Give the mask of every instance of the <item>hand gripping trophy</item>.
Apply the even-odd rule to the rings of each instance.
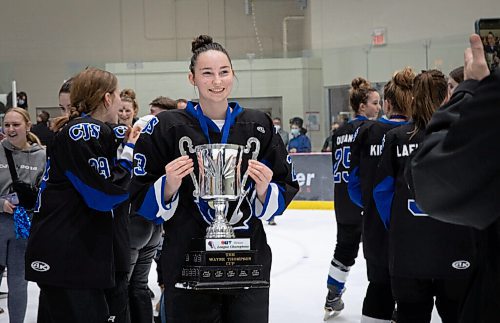
[[[190,175],[195,188],[193,193],[194,197],[204,199],[212,205],[215,213],[214,220],[208,228],[204,239],[193,239],[182,270],[180,281],[175,286],[179,288],[198,289],[202,290],[265,288],[269,288],[269,282],[262,280],[262,266],[255,263],[256,250],[250,250],[250,238],[236,238],[234,230],[227,220],[226,215],[230,201],[238,201],[233,215],[237,215],[242,201],[250,190],[245,188],[249,173],[241,174],[241,168],[244,154],[251,154],[250,158],[256,160],[260,149],[260,142],[254,137],[249,138],[245,147],[240,145],[232,144],[207,144],[193,147],[191,138],[185,136],[180,139],[179,146],[182,155],[195,155],[198,165],[198,180],[193,171]],[[254,145],[254,152],[250,151]]]

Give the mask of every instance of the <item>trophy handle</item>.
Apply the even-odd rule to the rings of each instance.
[[[240,206],[246,196],[249,192],[250,188],[245,191],[245,187],[248,177],[248,168],[242,178],[241,191],[237,205],[231,217],[230,224],[234,224],[240,220],[242,216],[238,216]],[[250,152],[251,147],[252,143],[255,144],[255,149],[252,153],[252,155],[250,159],[257,160],[258,155],[260,150],[260,141],[254,137],[250,137],[247,142],[247,144],[244,149],[243,152],[247,154]]]
[[[260,142],[257,138],[253,137],[250,137],[247,141],[247,143],[244,149],[244,153],[247,154],[249,153],[253,142],[254,145],[255,143],[255,149],[252,153],[251,159],[256,161],[260,150]],[[245,192],[245,187],[248,177],[248,168],[242,178],[241,189],[242,193],[247,193],[249,192]]]
[[[183,136],[179,141],[179,149],[182,156],[188,156],[188,152],[184,149],[184,144],[187,143],[189,153],[194,154],[195,150],[193,146],[192,141],[189,137],[185,136]],[[195,176],[194,172],[190,172],[190,176],[196,190],[192,193],[195,197],[199,197],[199,193],[200,191],[198,183]]]

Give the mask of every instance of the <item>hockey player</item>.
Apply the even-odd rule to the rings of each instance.
[[[349,93],[350,99],[350,105],[355,114],[354,118],[336,130],[332,138],[332,155],[334,182],[334,190],[335,212],[337,228],[337,241],[334,254],[330,266],[327,282],[328,293],[325,304],[325,320],[338,315],[344,307],[341,297],[345,289],[345,283],[351,267],[354,263],[357,256],[361,239],[361,208],[353,203],[350,199],[347,190],[347,186],[350,158],[350,150],[356,129],[370,119],[376,118],[380,110],[380,96],[367,80],[359,77],[352,80]]]
[[[430,218],[418,208],[404,176],[405,167],[411,153],[418,148],[424,137],[425,128],[435,110],[449,99],[446,77],[437,69],[421,72],[415,79],[413,90],[412,122],[389,131],[386,136],[382,155],[377,174],[373,195],[380,216],[385,226],[389,231],[389,266],[393,295],[397,303],[397,322],[430,322],[435,297],[437,310],[443,322],[458,322],[458,309],[467,288],[467,281],[475,263],[473,230],[466,227],[444,223]]]
[[[498,130],[493,124],[500,116],[500,69],[490,73],[485,60],[482,41],[478,35],[471,35],[470,40],[471,48],[465,51],[465,81],[456,88],[450,101],[435,113],[426,130],[426,136],[411,162],[412,177],[415,190],[415,196],[419,206],[433,218],[451,223],[470,226],[479,229],[477,264],[468,287],[466,297],[460,317],[459,322],[464,323],[468,322],[483,323],[498,321],[498,310],[500,306],[500,257],[498,252],[500,245],[500,227],[498,201],[500,185],[498,174],[500,169]]]
[[[229,56],[225,49],[206,35],[202,35],[193,40],[189,80],[199,91],[199,103],[188,102],[187,108],[163,112],[151,120],[143,132],[134,152],[134,177],[132,181],[132,197],[137,213],[151,220],[164,223],[165,237],[161,256],[167,321],[172,323],[207,322],[255,323],[268,322],[269,289],[259,289],[224,291],[204,291],[175,288],[192,238],[204,238],[214,212],[207,202],[193,197],[194,187],[189,175],[194,169],[194,161],[188,156],[182,156],[179,147],[179,140],[185,136],[191,138],[194,146],[210,143],[228,143],[244,145],[251,136],[260,141],[260,152],[257,159],[248,163],[248,173],[253,183],[247,199],[241,205],[241,213],[232,216],[237,202],[229,202],[228,219],[234,226],[236,237],[250,237],[253,249],[258,250],[258,263],[263,265],[263,273],[266,280],[270,279],[271,251],[267,243],[262,221],[268,220],[276,214],[281,214],[298,190],[298,185],[293,170],[293,166],[280,137],[274,129],[272,121],[266,114],[252,109],[244,109],[234,102],[227,103],[232,88],[234,74]]]
[[[392,296],[388,267],[387,250],[387,233],[374,204],[372,191],[376,172],[382,149],[384,135],[393,128],[406,124],[411,112],[412,90],[414,75],[412,68],[405,68],[395,74],[391,80],[384,88],[384,108],[387,119],[382,118],[375,122],[366,124],[360,127],[352,146],[351,165],[348,186],[349,195],[353,202],[363,208],[362,229],[363,252],[366,259],[369,284],[363,304],[362,315],[362,322],[371,322],[375,319],[381,322],[389,322],[393,315],[395,303]]]
[[[120,293],[126,290],[126,276],[117,277],[114,272],[121,266],[115,256],[115,250],[124,247],[112,244],[116,235],[115,231],[126,215],[117,207],[128,198],[126,186],[130,180],[130,172],[132,160],[132,147],[137,139],[137,134],[129,137],[127,145],[117,157],[117,151],[121,143],[115,134],[115,129],[108,123],[116,123],[118,110],[121,104],[116,76],[108,72],[89,67],[74,78],[71,88],[71,110],[68,123],[57,133],[51,148],[39,194],[26,254],[26,279],[37,282],[40,287],[39,313],[51,322],[104,322],[109,319],[118,322],[126,321],[126,312],[115,313],[114,309],[126,310],[127,303],[115,307],[118,297],[107,298],[107,292]],[[120,295],[120,300],[128,300]]]

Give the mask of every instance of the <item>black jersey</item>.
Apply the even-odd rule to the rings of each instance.
[[[474,266],[475,242],[473,229],[462,226],[449,224],[432,219],[418,208],[413,195],[404,176],[405,167],[408,162],[410,154],[417,149],[424,137],[424,131],[420,130],[412,136],[414,125],[410,124],[399,127],[388,132],[386,136],[382,155],[377,173],[373,195],[376,206],[383,222],[389,230],[389,268],[392,276],[428,279],[435,278],[448,279],[468,277]]]
[[[347,186],[349,176],[351,153],[351,145],[354,139],[354,134],[357,128],[368,120],[365,116],[355,116],[357,117],[337,129],[333,135],[332,142],[332,159],[333,167],[334,189],[335,215],[338,223],[347,224],[361,224],[361,213],[362,209],[351,201],[348,193]]]
[[[363,247],[364,257],[376,265],[388,267],[387,250],[387,233],[378,213],[373,200],[373,186],[377,169],[381,154],[385,135],[390,130],[401,125],[406,124],[406,122],[397,122],[385,119],[380,119],[377,121],[367,122],[357,129],[355,135],[355,140],[352,146],[351,152],[351,169],[349,177],[348,188],[349,194],[353,202],[363,208],[362,224],[363,228]]]
[[[126,187],[130,179],[130,174],[132,151],[131,147],[125,147],[123,153],[124,159],[119,159],[116,152],[119,142],[111,126],[90,117],[73,119],[56,135],[51,148],[39,193],[26,253],[26,279],[40,283],[67,288],[109,288],[113,286],[115,269],[113,246],[114,209],[128,198]]]
[[[244,109],[231,102],[222,131],[203,114],[201,109],[189,102],[185,110],[174,110],[163,112],[152,119],[143,130],[134,150],[134,174],[131,186],[132,201],[134,209],[140,215],[157,223],[164,222],[165,236],[161,257],[164,283],[167,289],[174,288],[192,238],[204,238],[207,226],[212,222],[214,212],[209,203],[200,198],[193,197],[194,185],[189,175],[184,178],[178,191],[168,203],[164,200],[163,187],[168,179],[165,175],[165,165],[181,156],[179,142],[182,137],[190,137],[194,146],[211,143],[231,143],[245,146],[249,137],[255,137],[260,143],[260,149],[257,159],[268,166],[273,172],[273,178],[264,205],[255,200],[255,190],[251,189],[240,208],[241,212],[234,212],[237,202],[233,201],[229,202],[227,216],[235,231],[236,237],[250,237],[252,249],[258,250],[257,262],[264,265],[264,278],[270,279],[271,254],[261,220],[267,220],[283,212],[298,190],[298,185],[291,160],[287,153],[282,140],[273,127],[272,121],[266,114],[253,110]],[[245,172],[246,165],[243,164],[241,172]]]

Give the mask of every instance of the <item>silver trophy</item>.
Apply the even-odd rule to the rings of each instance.
[[[190,247],[185,256],[185,261],[180,274],[179,281],[174,285],[178,288],[201,290],[239,289],[258,288],[269,288],[269,282],[264,279],[263,265],[257,263],[257,250],[251,250],[251,243],[250,238],[236,238],[233,228],[227,219],[229,201],[238,201],[231,217],[231,223],[235,223],[241,216],[239,208],[248,193],[249,188],[245,189],[248,177],[248,171],[243,174],[241,169],[244,156],[248,154],[250,159],[256,160],[260,149],[260,142],[254,137],[248,139],[246,146],[231,144],[209,144],[193,147],[192,140],[188,137],[182,137],[179,142],[180,154],[195,156],[197,163],[197,177],[193,171],[190,175],[195,188],[193,194],[195,198],[206,200],[215,212],[214,220],[207,229],[205,238],[192,238]]]
[[[249,154],[253,145],[255,146],[250,159],[256,160],[260,149],[260,142],[254,137],[249,138],[245,147],[240,145],[232,144],[206,144],[193,147],[191,139],[185,136],[180,139],[179,144],[180,151],[182,155],[195,154],[198,162],[198,181],[193,171],[190,175],[195,188],[193,196],[212,202],[215,213],[214,220],[207,229],[206,238],[221,239],[235,238],[234,230],[227,220],[226,215],[229,201],[234,201],[239,200],[234,214],[238,212],[239,207],[248,192],[245,188],[248,177],[248,171],[241,175],[241,169],[242,159],[244,154]],[[187,143],[188,151],[184,150]]]

